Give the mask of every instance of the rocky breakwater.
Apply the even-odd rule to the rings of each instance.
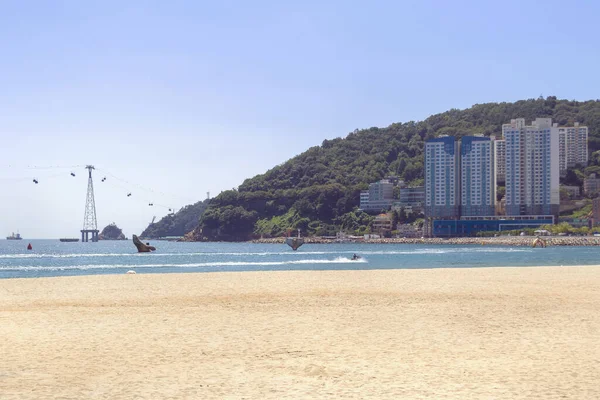
[[[527,247],[531,247],[536,237],[528,236],[501,236],[503,237],[483,238],[472,237],[450,238],[446,239],[442,238],[424,238],[422,239],[412,238],[375,239],[367,241],[370,243],[394,243],[417,244],[443,244],[466,245],[499,245],[519,247],[523,246]],[[600,237],[573,237],[547,236],[540,238],[545,242],[547,246],[596,246],[600,245]]]
[[[360,242],[378,244],[427,244],[480,245],[499,245],[519,247],[531,247],[536,237],[530,236],[503,236],[499,237],[486,237],[482,238],[474,237],[440,238],[387,238],[362,240]],[[600,237],[586,236],[545,236],[541,239],[545,241],[547,246],[600,246]],[[304,237],[305,244],[319,244],[336,243],[335,240],[316,237]],[[251,241],[254,243],[284,244],[286,237],[259,239]]]
[[[325,238],[317,237],[303,237],[304,244],[322,244],[335,243],[335,240]],[[276,238],[267,238],[252,240],[251,243],[274,244],[285,244],[287,237],[278,237]]]

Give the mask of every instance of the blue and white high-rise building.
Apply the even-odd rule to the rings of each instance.
[[[504,124],[502,127],[506,150],[506,215],[558,215],[559,207],[559,140],[558,131],[553,128],[551,118],[538,118],[529,126],[525,125],[525,119],[513,119],[510,124]]]
[[[460,149],[461,183],[461,216],[491,216],[495,215],[496,175],[494,168],[494,142],[489,137],[477,136],[466,136],[461,139]]]
[[[460,216],[460,186],[459,175],[460,171],[458,143],[453,136],[447,136],[429,140],[425,144],[425,215],[429,218],[439,218],[458,219]]]

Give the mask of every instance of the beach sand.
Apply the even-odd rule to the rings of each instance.
[[[371,399],[600,399],[600,266],[588,267],[554,267],[359,271],[267,272],[122,275],[0,280],[0,399],[328,399],[342,398]]]

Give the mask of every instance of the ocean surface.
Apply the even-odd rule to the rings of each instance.
[[[559,266],[600,264],[600,249],[596,247],[558,247],[536,248],[499,246],[376,244],[355,243],[335,244],[305,244],[296,251],[284,244],[220,243],[194,243],[151,241],[158,251],[151,253],[138,253],[131,241],[103,241],[95,243],[63,243],[57,240],[25,240],[18,241],[0,240],[0,278],[18,278],[108,274],[125,274],[129,269],[141,273],[160,273],[238,271],[380,269],[489,267],[504,266]],[[352,262],[351,257],[355,253],[363,258]],[[28,243],[32,244],[33,250],[26,250]]]

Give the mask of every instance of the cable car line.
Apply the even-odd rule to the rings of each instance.
[[[193,203],[197,202],[199,200],[170,194],[166,193],[143,186],[133,182],[130,182],[115,175],[104,169],[96,168],[96,170],[101,171],[105,174],[121,182],[129,185],[134,186],[145,191],[166,196],[175,198]],[[104,179],[107,177],[103,178]]]
[[[10,170],[22,169],[27,170],[46,170],[69,169],[68,176],[66,171],[48,176],[40,175],[25,177],[0,177],[0,181],[24,182],[28,180],[31,184],[42,185],[49,180],[61,177],[76,177],[75,168],[85,168],[85,165],[65,166],[44,166],[30,165],[18,167],[13,165],[7,165]],[[127,198],[132,197],[142,201],[139,196],[135,196],[135,192],[131,190],[131,185],[154,195],[160,195],[179,199],[183,199],[187,202],[194,203],[198,201],[183,197],[169,194],[160,191],[154,190],[118,177],[107,171],[103,170],[103,176],[100,181],[102,185],[109,185],[118,189],[124,193]],[[174,207],[155,202],[154,199],[146,200],[147,207],[160,207],[166,209],[169,215],[174,215],[177,209]],[[117,184],[115,181],[126,184],[128,187]],[[107,179],[107,176],[113,178],[113,181]]]

